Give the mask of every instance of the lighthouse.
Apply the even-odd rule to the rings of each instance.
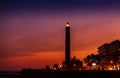
[[[66,23],[65,34],[65,57],[66,67],[69,68],[70,66],[70,26],[69,22]]]

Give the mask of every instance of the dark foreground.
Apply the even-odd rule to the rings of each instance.
[[[0,78],[120,78],[120,71],[70,71],[72,72],[68,71],[63,71],[65,72],[61,71],[50,71],[48,72],[21,72],[23,73],[19,72],[18,72],[15,74],[5,73],[7,74],[3,73],[0,73]]]

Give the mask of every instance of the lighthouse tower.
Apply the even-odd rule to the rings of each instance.
[[[65,33],[66,31],[65,36],[65,57],[66,67],[69,68],[70,66],[70,25],[68,21],[66,24]]]

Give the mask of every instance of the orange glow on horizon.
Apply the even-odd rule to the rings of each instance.
[[[21,70],[23,68],[43,68],[47,65],[48,65],[52,68],[55,63],[58,63],[56,64],[60,65],[64,59],[64,52],[60,51],[62,52],[39,52],[32,54],[34,55],[29,56],[25,56],[13,57],[0,60],[1,65],[0,67],[1,71],[3,69],[18,70]],[[79,59],[82,60],[84,57],[93,52],[94,51],[90,52],[91,51],[87,52],[89,51],[74,51],[72,52],[71,53],[71,57],[72,59],[74,55],[75,56]]]

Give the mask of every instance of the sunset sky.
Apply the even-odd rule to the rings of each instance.
[[[114,40],[119,39],[120,39],[120,0],[1,0],[0,9],[0,70],[20,70],[23,68],[44,68],[46,64],[51,66],[51,68],[56,63],[61,64],[61,63],[64,59],[65,53],[64,48],[65,50],[65,26],[66,22],[70,22],[71,32],[71,57],[75,56],[81,60],[86,56],[89,54],[93,53],[97,54],[97,48],[103,44],[108,43]]]

